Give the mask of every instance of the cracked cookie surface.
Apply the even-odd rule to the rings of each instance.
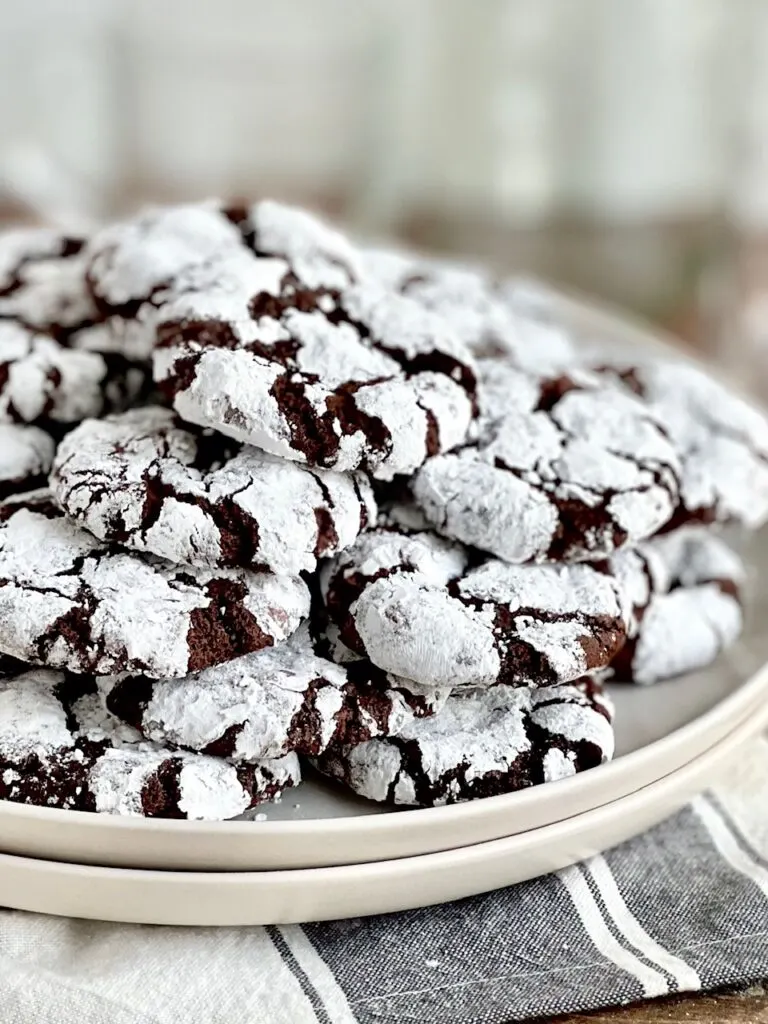
[[[430,531],[412,508],[394,508],[384,515],[378,528],[361,536],[354,545],[321,567],[320,586],[328,617],[337,628],[341,645],[334,656],[344,657],[344,647],[371,660],[382,669],[432,686],[485,687],[497,684],[532,686],[567,682],[608,664],[625,640],[627,624],[624,594],[607,565],[512,565],[494,559],[478,562],[469,550]]]
[[[239,766],[218,758],[177,752],[146,741],[133,729],[119,721],[104,708],[95,679],[46,669],[21,667],[17,672],[0,671],[0,799],[39,806],[134,816],[226,820],[278,795],[300,781],[300,769],[296,755]]]
[[[366,270],[386,287],[408,297],[425,308],[445,317],[462,341],[479,357],[502,356],[518,367],[537,372],[555,372],[576,362],[575,349],[567,331],[550,316],[544,306],[521,296],[519,289],[494,280],[481,269],[394,251],[363,250],[362,257]]]
[[[638,401],[610,386],[602,386],[599,377],[575,370],[551,379],[521,372],[503,360],[483,360],[480,366],[481,420],[477,428],[477,439],[454,452],[433,457],[419,470],[413,485],[414,496],[436,529],[443,534],[486,551],[508,562],[597,560],[655,534],[671,517],[677,504],[679,463],[676,452],[651,411]]]
[[[87,421],[67,436],[58,449],[51,482],[54,497],[67,514],[102,540],[112,541],[140,551],[148,551],[177,563],[202,566],[242,566],[289,574],[314,570],[319,557],[330,556],[350,545],[377,513],[369,479],[362,473],[348,475],[305,467],[273,456],[220,435],[182,424],[171,411],[148,407],[103,420]]]
[[[106,674],[131,670],[159,678],[181,676],[282,641],[295,630],[309,609],[309,593],[301,578],[230,569],[206,570],[174,566],[163,560],[109,547],[64,517],[46,492],[34,492],[0,504],[0,651],[27,662],[83,673]]]
[[[374,739],[356,746],[333,748],[315,762],[320,770],[350,787],[354,792],[369,799],[392,804],[434,806],[501,794],[564,778],[611,760],[614,746],[612,710],[596,681],[586,680],[580,684],[532,689],[499,686],[483,691],[453,694],[436,717],[412,722],[396,737]]]
[[[174,293],[160,311],[154,362],[155,378],[185,420],[210,427],[283,458],[344,471],[363,467],[382,479],[413,472],[429,455],[450,449],[464,440],[473,416],[475,381],[471,355],[445,320],[406,297],[389,291],[365,274],[354,248],[341,236],[305,213],[264,201],[236,215],[244,241],[177,279]]]
[[[448,697],[448,691],[421,688],[415,683],[388,675],[364,660],[341,666],[315,655],[306,627],[301,627],[291,638],[276,647],[240,658],[182,679],[157,681],[135,676],[106,677],[99,680],[109,710],[153,741],[228,758],[236,763],[278,757],[290,751],[309,756],[319,755],[331,744],[358,743],[376,736],[397,733],[414,719],[434,714]]]

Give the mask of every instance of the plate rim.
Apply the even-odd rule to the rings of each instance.
[[[464,823],[492,808],[500,812],[507,808],[511,811],[541,799],[541,786],[534,786],[521,790],[438,807],[415,807],[384,814],[257,822],[259,836],[297,838],[322,831],[342,835],[371,831],[378,833],[394,828],[399,832],[422,827],[426,821]],[[555,786],[562,799],[573,789],[598,788],[609,778],[634,771],[637,764],[658,760],[661,753],[709,731],[710,725],[725,717],[740,720],[762,696],[768,697],[768,661],[743,683],[701,715],[648,744],[585,772],[547,784],[547,791],[552,792]],[[58,821],[80,824],[90,830],[115,829],[131,832],[144,831],[182,833],[188,836],[237,833],[252,822],[232,819],[221,821],[151,818],[98,814],[85,811],[51,808],[0,800],[0,826],[4,817],[13,816],[54,824]],[[663,775],[627,792],[625,796],[661,779]]]
[[[232,872],[168,870],[113,867],[50,860],[0,853],[0,877],[7,871],[26,873],[26,891],[33,893],[32,901],[23,898],[18,909],[87,919],[195,927],[213,925],[247,926],[329,920],[339,917],[328,898],[320,898],[321,913],[305,917],[291,897],[302,884],[321,891],[324,883],[333,882],[335,892],[344,885],[366,895],[377,885],[385,897],[354,909],[354,900],[344,906],[344,915],[360,916],[396,912],[460,899],[550,873],[584,858],[565,853],[564,843],[585,840],[613,824],[618,828],[619,838],[612,838],[599,850],[604,851],[645,831],[705,788],[715,768],[768,726],[768,705],[763,705],[757,714],[745,719],[695,758],[669,774],[615,800],[568,818],[519,834],[434,853],[387,860],[314,868]],[[66,880],[82,885],[114,886],[110,897],[114,905],[118,889],[127,886],[146,886],[137,905],[134,891],[116,898],[123,907],[133,906],[134,912],[99,917],[96,911],[73,913]],[[538,847],[556,851],[552,859],[541,862],[542,870],[495,884],[500,866],[522,852],[534,853]],[[177,908],[170,921],[165,910],[137,917],[135,905],[155,906],[157,892],[164,893],[164,907],[170,901]],[[260,894],[285,909],[268,921],[254,898]],[[452,887],[448,896],[437,894],[445,875],[461,875],[462,881]],[[222,916],[219,906],[223,889],[238,898]],[[57,910],[44,905],[46,885],[59,901]],[[250,888],[250,905],[256,912],[250,918],[241,894]],[[474,868],[494,865],[494,882]],[[426,900],[417,880],[433,880]],[[203,899],[189,901],[191,893]],[[7,905],[15,906],[12,895]],[[395,885],[394,893],[385,883]]]

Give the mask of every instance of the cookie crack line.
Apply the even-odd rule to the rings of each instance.
[[[266,563],[255,561],[255,555],[259,548],[259,522],[238,505],[235,498],[249,488],[250,482],[230,495],[226,500],[214,502],[201,495],[191,495],[178,490],[149,473],[145,475],[146,495],[142,512],[142,523],[140,531],[146,545],[148,532],[156,525],[163,512],[165,501],[170,500],[199,509],[208,515],[220,534],[220,541],[224,541],[219,564],[226,566],[246,566],[255,571],[265,571],[270,568]]]

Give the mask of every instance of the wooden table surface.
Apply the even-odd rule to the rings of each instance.
[[[681,1021],[695,1024],[768,1024],[768,982],[737,992],[727,992],[696,996],[686,996],[650,1001],[624,1008],[556,1018],[557,1024],[676,1024]],[[547,1019],[554,1024],[552,1018]]]

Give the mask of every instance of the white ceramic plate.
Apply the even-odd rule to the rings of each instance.
[[[424,856],[345,866],[285,871],[219,873],[150,871],[71,864],[0,855],[0,905],[31,911],[94,919],[168,925],[254,925],[326,920],[397,911],[446,902],[509,885],[568,866],[640,833],[676,810],[714,778],[724,762],[768,724],[768,704],[763,706],[707,751],[663,779],[618,800],[554,824],[503,839]]]
[[[745,633],[739,643],[707,670],[649,688],[611,687],[617,708],[617,755],[614,762],[571,779],[526,791],[443,808],[391,812],[348,795],[332,784],[311,780],[276,804],[257,808],[267,820],[209,823],[118,818],[0,802],[0,848],[4,853],[86,864],[172,870],[231,871],[319,867],[369,862],[434,853],[514,835],[546,826],[621,798],[664,777],[700,755],[768,700],[768,633],[761,628],[768,615],[768,531],[750,538],[744,553],[754,569]],[[615,344],[625,347],[667,347],[659,337],[604,312],[561,298],[563,314],[582,335],[599,341],[609,335]]]
[[[610,688],[617,706],[617,757],[612,763],[563,781],[515,793],[447,807],[382,813],[378,806],[352,797],[324,781],[309,781],[277,805],[258,808],[268,816],[266,821],[195,822],[124,818],[34,807],[0,801],[0,851],[55,860],[128,867],[213,871],[322,867],[415,856],[493,840],[541,827],[616,800],[673,772],[712,746],[747,717],[768,704],[768,632],[760,627],[768,618],[768,540],[755,537],[746,554],[758,563],[748,606],[748,624],[741,641],[709,669],[648,688],[615,685]]]

